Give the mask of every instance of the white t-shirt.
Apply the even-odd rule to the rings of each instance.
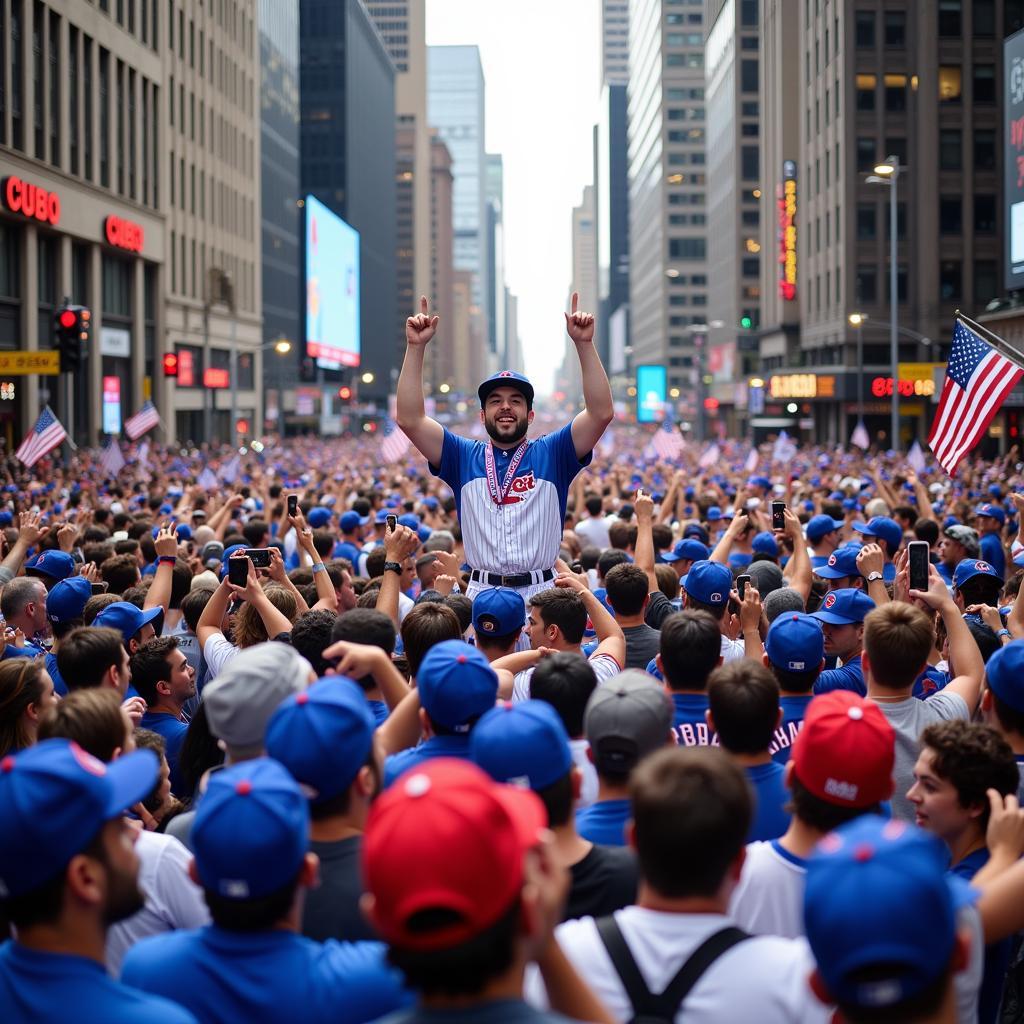
[[[218,632],[211,635],[207,640],[203,648],[203,656],[207,669],[206,683],[210,682],[218,676],[232,659],[239,653],[240,648],[230,642],[223,634]]]
[[[806,861],[785,850],[775,840],[750,843],[746,849],[746,856],[740,881],[731,898],[729,912],[739,926],[752,934],[796,938],[804,936],[803,907],[806,876]]]
[[[756,1022],[760,1024],[828,1024],[832,1011],[817,1000],[807,982],[815,966],[805,940],[762,936],[748,939],[731,948],[709,967],[688,995],[676,1020],[677,1024],[723,1024],[735,1022]],[[615,912],[615,919],[649,990],[662,992],[689,956],[710,935],[734,923],[725,915],[665,913],[631,906]],[[634,1016],[628,998],[591,917],[564,923],[555,931],[562,949],[580,974],[617,1020],[626,1022]],[[536,967],[529,970],[526,985],[526,999],[536,1007],[547,1008],[546,993]]]
[[[614,658],[606,654],[594,654],[588,660],[595,674],[598,686],[609,680],[620,673],[622,669]],[[535,667],[531,666],[515,675],[511,701],[515,703],[526,700],[530,698],[530,681]]]
[[[745,651],[744,642],[737,640],[733,640],[723,634],[721,640],[721,655],[724,663],[734,660],[742,659],[745,655]]]
[[[610,547],[609,527],[607,521],[603,518],[587,518],[580,521],[576,526],[574,532],[585,542],[584,546],[593,546],[603,551]]]
[[[175,930],[197,928],[209,923],[210,916],[202,891],[188,876],[188,866],[193,856],[177,839],[162,833],[141,831],[134,846],[140,860],[139,885],[145,896],[145,905],[140,911],[108,929],[106,944],[106,961],[108,972],[115,977],[119,976],[123,959],[129,948],[145,937]]]
[[[595,767],[588,757],[589,744],[586,739],[569,739],[570,749],[574,765],[578,768],[581,774],[581,784],[580,795],[575,804],[576,809],[587,807],[596,802],[598,790],[598,780]]]

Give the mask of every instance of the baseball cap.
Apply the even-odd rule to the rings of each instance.
[[[423,524],[418,527],[417,531],[417,535],[421,543],[425,543],[432,535],[434,531],[430,527]]]
[[[527,700],[516,704],[503,703],[486,712],[474,728],[470,741],[470,758],[496,781],[538,791],[542,790],[568,775],[573,763],[567,733],[561,719],[551,705],[542,700]]]
[[[76,568],[73,557],[67,552],[50,549],[42,552],[25,564],[25,575],[44,576],[57,580],[63,580],[75,574]]]
[[[311,509],[307,517],[307,522],[311,528],[316,529],[323,527],[330,521],[332,513],[328,508],[321,506],[317,506]]]
[[[749,486],[755,486],[760,487],[766,490],[770,489],[772,485],[770,480],[766,477],[758,475],[749,477],[747,484]]]
[[[889,799],[892,794],[895,741],[894,730],[877,704],[850,691],[841,690],[819,695],[808,704],[803,725],[794,742],[792,753],[793,769],[803,786],[815,796],[830,804],[849,807],[869,807]]]
[[[398,525],[404,526],[415,531],[418,531],[420,525],[420,521],[418,516],[412,513],[406,513],[399,516],[397,520]]]
[[[830,554],[826,565],[813,569],[814,574],[824,579],[856,578],[862,576],[857,565],[858,548],[844,546],[837,549]]]
[[[901,527],[891,518],[884,516],[875,516],[866,523],[860,522],[854,522],[852,526],[854,530],[864,535],[878,538],[886,542],[890,558],[895,554],[903,540],[903,532]]]
[[[805,533],[808,540],[815,543],[828,533],[844,527],[844,520],[831,518],[831,516],[820,514],[812,517],[807,523]]]
[[[782,570],[777,563],[761,559],[751,563],[745,570],[758,590],[762,600],[769,594],[786,585]]]
[[[475,647],[460,640],[452,639],[433,645],[422,660],[416,679],[421,702],[432,722],[456,731],[465,732],[469,731],[469,723],[494,706],[497,697],[498,679],[485,656]]]
[[[405,773],[376,799],[370,810],[362,846],[362,868],[367,890],[374,896],[373,922],[384,941],[403,949],[434,950],[454,947],[487,930],[512,909],[523,886],[525,853],[536,845],[548,819],[542,802],[532,791],[496,783],[482,769],[464,759],[434,758]],[[413,926],[418,913],[430,910],[450,911],[455,920],[429,931]]]
[[[985,561],[972,558],[967,558],[960,561],[955,568],[953,578],[953,586],[957,589],[969,580],[979,575],[986,575],[1002,582],[1002,577],[991,564]]]
[[[263,751],[266,726],[273,713],[286,697],[306,688],[311,670],[310,663],[288,644],[268,641],[240,651],[204,689],[203,698],[211,734],[230,747],[235,758],[257,755]]]
[[[364,525],[369,521],[368,517],[362,517],[357,511],[347,511],[340,517],[340,527],[343,532],[350,532],[354,530],[359,526]]]
[[[838,590],[833,590],[826,594],[819,609],[812,616],[825,623],[836,625],[845,625],[863,622],[867,614],[875,608],[875,602],[861,590],[853,588],[845,588]]]
[[[148,623],[153,623],[155,632],[159,635],[162,622],[157,621],[163,617],[163,608],[159,607],[143,610],[128,601],[117,601],[106,606],[94,619],[93,625],[112,628],[120,632],[125,643],[132,639]]]
[[[472,603],[472,619],[474,630],[478,633],[497,636],[506,636],[522,628],[526,620],[526,607],[522,597],[515,589],[497,587],[484,590],[478,593]]]
[[[0,527],[5,527],[9,525],[13,522],[13,514],[9,509],[0,510]]]
[[[752,552],[766,554],[777,557],[779,553],[779,549],[777,541],[774,535],[768,531],[762,531],[754,536],[752,543]]]
[[[676,543],[671,550],[660,555],[660,562],[670,563],[682,560],[700,561],[708,559],[710,552],[708,547],[701,540],[685,538]]]
[[[223,544],[219,541],[210,541],[203,546],[199,557],[206,568],[216,571],[220,570],[225,550]]]
[[[308,802],[298,784],[279,763],[268,758],[262,757],[232,765],[212,775],[198,806],[191,833],[191,843],[197,870],[202,886],[226,899],[244,900],[261,897],[277,891],[296,878],[308,848],[309,817]]]
[[[774,620],[768,630],[765,641],[765,651],[771,663],[780,669],[790,672],[808,672],[819,667],[824,657],[824,637],[819,621],[809,615],[802,613],[784,613]]]
[[[174,531],[178,540],[181,541],[190,541],[193,537],[193,533],[191,527],[187,524],[181,523],[174,526]]]
[[[1001,525],[1005,523],[1006,517],[1004,509],[997,505],[989,503],[984,503],[974,507],[973,514],[976,516],[983,516],[992,518],[998,521]]]
[[[977,557],[980,551],[979,535],[973,528],[957,523],[944,528],[945,536],[959,543],[964,547],[968,557]]]
[[[1024,713],[1024,640],[1017,639],[1011,641],[992,654],[986,663],[986,685],[1000,701],[1019,712]]]
[[[708,605],[720,605],[727,601],[732,585],[732,574],[726,566],[707,560],[701,560],[694,563],[681,582],[687,594],[696,600]]]
[[[534,399],[534,389],[527,377],[514,371],[505,369],[495,374],[483,381],[478,389],[478,396],[482,406],[485,402],[490,393],[500,387],[510,387],[520,391],[527,400],[528,405],[532,406]]]
[[[5,823],[0,833],[0,895],[15,897],[27,893],[50,881],[93,840],[103,823],[118,817],[153,790],[160,771],[157,757],[151,750],[139,750],[106,764],[65,738],[48,739],[0,760],[0,819]]]
[[[692,538],[701,542],[702,544],[707,545],[710,539],[707,530],[699,524],[695,523],[691,523],[683,529],[683,538],[688,539]]]
[[[595,765],[599,772],[605,771],[620,775],[631,771],[643,757],[666,744],[673,719],[673,707],[668,696],[652,677],[641,671],[630,668],[595,689],[588,700],[584,715],[584,732],[593,752]]]
[[[272,715],[266,729],[265,746],[268,755],[281,763],[300,784],[310,789],[309,798],[315,804],[344,792],[352,783],[370,755],[376,723],[363,691],[354,681],[344,676],[331,676],[319,680],[306,689],[287,697]]]
[[[387,520],[387,516],[393,514],[393,510],[389,508],[382,508],[375,513],[374,520],[375,525],[385,525]]]
[[[85,605],[93,594],[90,581],[82,576],[73,576],[57,582],[47,596],[46,607],[47,618],[53,623],[66,623],[82,616]]]
[[[721,508],[717,504],[709,507],[706,514],[706,518],[708,522],[715,522],[721,520],[723,516]]]
[[[808,862],[804,900],[804,919],[807,938],[823,980],[835,1000],[869,1008],[895,1005],[920,992],[947,970],[955,940],[957,911],[978,896],[964,880],[947,873],[949,853],[942,841],[907,822],[863,814],[822,839]]]

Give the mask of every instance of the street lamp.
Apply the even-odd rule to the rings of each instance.
[[[446,383],[442,383],[438,389],[441,394],[447,394],[451,391],[450,385]]]
[[[277,354],[282,355],[288,354],[291,351],[292,343],[285,338],[281,337],[274,342],[272,346]]]
[[[368,371],[363,373],[361,377],[362,383],[369,385],[373,383],[375,379],[373,372]]]
[[[856,329],[857,345],[858,391],[858,423],[862,425],[864,416],[864,402],[863,385],[864,375],[862,333],[862,326],[868,320],[868,315],[860,312],[854,312],[848,315],[848,322]]]
[[[899,449],[898,343],[898,269],[897,265],[898,251],[897,239],[898,213],[897,201],[898,179],[901,171],[907,169],[901,166],[897,157],[890,155],[885,161],[875,166],[873,175],[867,177],[867,183],[889,186],[890,192],[890,344],[891,371],[894,384],[892,397],[890,439],[893,450]]]

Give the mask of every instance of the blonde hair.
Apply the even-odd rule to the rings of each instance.
[[[252,647],[269,639],[263,622],[256,609],[248,603],[244,603],[235,618],[233,632],[235,644],[241,649]],[[273,606],[293,623],[297,615],[297,604],[294,593],[289,589],[276,584],[271,584],[264,587],[265,594]]]

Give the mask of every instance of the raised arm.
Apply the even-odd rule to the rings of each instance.
[[[406,324],[406,337],[407,347],[397,387],[397,420],[399,426],[430,464],[438,466],[441,460],[444,434],[441,425],[426,415],[424,407],[423,384],[423,364],[426,345],[434,337],[440,317],[429,315],[429,304],[426,296],[421,296],[421,311],[419,315],[408,317]]]
[[[162,607],[166,616],[169,609],[172,587],[173,574],[178,548],[176,534],[167,526],[163,526],[155,539],[155,547],[158,558],[156,571],[151,585],[144,600],[143,609]]]
[[[646,572],[649,593],[654,593],[659,589],[655,569],[655,555],[652,526],[653,510],[653,498],[638,489],[634,504],[634,508],[637,519],[638,530],[633,562]]]
[[[789,577],[789,585],[795,592],[799,593],[806,605],[812,586],[812,568],[800,521],[794,512],[787,506],[784,513],[785,528],[782,532],[791,540],[793,551],[790,561],[792,567]]]
[[[613,417],[613,400],[608,379],[593,342],[595,322],[593,314],[578,311],[578,293],[573,292],[570,313],[565,314],[567,331],[577,350],[582,374],[582,385],[585,407],[572,421],[571,432],[577,456],[580,460],[593,450]]]
[[[620,666],[624,665],[626,652],[624,635],[620,626],[599,599],[588,589],[583,580],[570,572],[557,575],[554,582],[555,587],[575,590],[580,596],[586,609],[599,643],[592,656],[600,654],[610,655]]]

